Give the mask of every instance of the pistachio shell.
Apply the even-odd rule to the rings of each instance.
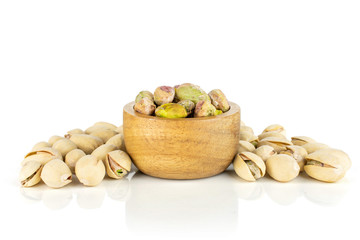
[[[105,162],[106,156],[109,152],[119,149],[115,146],[110,144],[103,144],[93,151],[91,155],[97,157],[97,159],[102,160],[104,162]]]
[[[72,181],[72,174],[69,168],[62,160],[58,159],[54,159],[44,165],[43,169],[41,173],[41,178],[45,183],[47,185],[50,187],[55,188],[60,188],[68,184]]]
[[[268,132],[277,132],[283,134],[285,136],[286,136],[286,132],[283,126],[282,126],[278,124],[273,124],[267,127],[263,130],[263,133]]]
[[[68,136],[69,140],[70,140],[76,144],[78,148],[82,150],[87,154],[91,154],[91,152],[95,150],[98,147],[103,144],[103,143],[102,139],[99,138],[91,135],[83,134],[72,134]]]
[[[117,128],[117,126],[113,124],[107,122],[99,121],[101,122],[97,122],[92,126],[103,126],[107,128],[107,129],[116,130]]]
[[[265,145],[268,145],[274,148],[274,150],[278,153],[282,151],[286,150],[286,146],[292,145],[292,144],[289,140],[282,138],[269,137],[265,138],[260,141],[259,140],[258,147]]]
[[[75,129],[70,130],[66,133],[69,134],[84,134],[85,132],[81,129],[77,128]]]
[[[64,159],[67,153],[77,148],[76,144],[68,139],[64,138],[59,140],[54,143],[52,148],[59,151]]]
[[[258,136],[259,141],[260,141],[265,138],[270,137],[281,138],[286,139],[286,137],[282,134],[278,132],[266,132],[264,133],[263,133],[259,135]]]
[[[280,182],[287,182],[292,180],[297,177],[300,171],[300,168],[298,164],[294,158],[288,155],[284,154],[279,154],[271,157],[267,159],[266,164],[267,173],[274,179]]]
[[[86,155],[81,149],[75,149],[66,154],[65,158],[65,162],[68,166],[73,174],[74,172],[75,174],[75,166],[77,161],[82,157]]]
[[[235,158],[233,163],[234,169],[238,176],[248,181],[257,181],[255,180],[262,177],[265,175],[266,169],[265,165],[263,161],[260,157],[253,153],[249,152],[243,152],[238,154],[237,154]]]
[[[115,130],[107,129],[99,129],[99,130],[92,132],[90,135],[98,137],[102,139],[104,143],[105,142],[108,141],[110,138],[118,134]]]
[[[223,112],[227,112],[230,108],[229,104],[225,95],[220,89],[216,89],[211,91],[210,90],[209,94],[208,94],[211,100],[212,105],[214,105],[216,109],[220,110]]]
[[[118,127],[115,131],[119,133],[119,134],[123,134],[123,125],[122,125]]]
[[[316,142],[309,142],[311,143],[307,143],[301,146],[308,152],[306,153],[310,154],[318,150],[322,149],[329,148],[329,146],[325,144]]]
[[[317,142],[313,139],[309,137],[303,136],[293,136],[295,137],[291,137],[291,140],[294,145],[302,146],[303,145],[307,143],[313,143]]]
[[[109,152],[106,157],[105,163],[108,176],[112,178],[119,179],[126,175],[131,169],[131,160],[128,154],[123,151],[119,150],[114,150],[116,151]]]
[[[40,175],[41,173],[42,167],[41,163],[40,163],[36,161],[29,161],[23,166],[20,172],[19,177],[20,182],[23,187],[30,187],[35,185],[41,181]]]
[[[240,128],[240,132],[246,131],[251,132],[254,136],[254,132],[252,128],[248,126],[241,126]]]
[[[51,146],[57,141],[63,138],[63,137],[55,135],[51,137],[50,137],[48,141],[48,142]]]
[[[75,169],[75,173],[80,182],[82,183],[86,186],[95,186],[99,184],[103,179],[105,175],[105,167],[102,161],[91,155],[86,155],[79,159],[76,164]]]
[[[60,152],[52,148],[47,147],[43,147],[35,151],[32,151],[27,154],[21,164],[23,166],[26,162],[31,161],[37,161],[41,163],[43,165],[50,161],[54,159],[62,159],[62,156]]]
[[[306,161],[305,159],[307,155],[308,155],[306,150],[303,147],[295,145],[290,145],[292,146],[286,146],[286,150],[280,152],[280,154],[286,154],[293,157],[297,162],[298,163],[300,168],[300,172],[304,171],[304,166]]]
[[[43,142],[38,142],[38,143],[34,145],[31,151],[37,151],[39,149],[46,147],[51,147],[51,146],[48,142],[42,141]]]
[[[167,86],[163,86],[156,88],[154,92],[154,100],[157,105],[162,105],[164,104],[173,102],[175,95],[175,90],[173,87]]]
[[[251,142],[258,141],[258,137],[253,134],[252,132],[246,131],[241,131],[240,134],[240,140]]]
[[[342,169],[348,170],[351,166],[351,161],[348,155],[344,152],[340,150],[331,148],[327,148],[325,149],[321,149],[313,153],[308,155],[305,160],[313,160],[321,162],[321,163],[329,165],[335,168],[344,168]]]
[[[126,151],[125,145],[124,138],[123,134],[118,134],[114,136],[107,141],[106,144],[114,145],[115,146],[119,149],[123,151]]]
[[[268,158],[272,156],[277,154],[274,149],[274,148],[268,145],[264,145],[262,146],[261,146],[254,150],[253,153],[254,153],[260,157],[261,157],[264,162],[266,162]]]
[[[239,142],[238,153],[245,152],[253,152],[255,149],[254,145],[249,142],[241,140]]]
[[[85,130],[85,134],[90,134],[96,131],[100,130],[104,130],[109,129],[108,127],[101,125],[93,125],[91,126]]]

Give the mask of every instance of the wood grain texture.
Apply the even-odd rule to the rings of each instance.
[[[145,174],[156,177],[170,179],[194,179],[208,177],[216,175],[224,171],[231,163],[237,151],[239,139],[240,115],[240,109],[238,105],[230,102],[231,109],[224,114],[212,117],[173,119],[169,119],[144,115],[133,111],[134,101],[124,106],[123,115],[124,136],[126,148],[136,167]]]

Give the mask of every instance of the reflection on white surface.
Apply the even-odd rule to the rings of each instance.
[[[57,209],[61,209],[65,207],[71,202],[72,198],[72,193],[70,189],[64,188],[60,188],[62,189],[48,189],[44,192],[42,196],[42,200],[45,206],[49,207],[48,208],[56,210]]]
[[[227,173],[232,177],[233,184],[232,182],[233,189],[237,197],[241,199],[248,200],[255,200],[261,198],[263,194],[263,186],[257,182],[249,182],[242,179],[238,177],[236,173],[233,171]]]

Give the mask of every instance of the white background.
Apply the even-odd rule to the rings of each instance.
[[[78,239],[163,238],[172,239],[179,238],[210,239],[223,237],[295,239],[305,238],[338,239],[359,239],[358,224],[360,194],[359,189],[359,137],[360,23],[360,1],[283,0],[249,1],[200,1],[196,0],[168,1],[76,1],[30,1],[0,0],[0,39],[1,173],[0,238],[47,239]],[[60,135],[73,128],[86,128],[99,120],[122,125],[122,107],[142,90],[152,90],[161,85],[172,85],[190,81],[209,91],[215,88],[221,88],[229,99],[242,107],[242,120],[259,134],[268,124],[279,123],[287,128],[288,136],[305,135],[347,152],[353,161],[353,166],[343,180],[335,184],[323,184],[303,176],[288,184],[281,184],[269,179],[262,179],[256,183],[247,183],[236,177],[231,169],[218,177],[195,181],[169,181],[155,179],[136,173],[132,179],[117,182],[107,180],[95,188],[86,188],[75,183],[63,189],[51,190],[43,185],[27,190],[20,188],[17,178],[22,158],[36,142],[44,140],[55,134]]]

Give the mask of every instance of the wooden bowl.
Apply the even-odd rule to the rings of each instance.
[[[216,175],[224,171],[231,163],[237,152],[239,140],[240,116],[240,109],[238,105],[230,102],[230,110],[223,114],[211,117],[170,119],[151,116],[138,113],[132,109],[135,103],[132,102],[124,106],[123,113],[123,119],[125,146],[135,165],[139,170],[148,175],[155,177],[170,179],[195,179],[208,177]]]

